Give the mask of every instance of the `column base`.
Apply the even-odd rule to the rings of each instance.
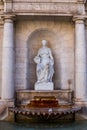
[[[77,99],[74,99],[75,104],[82,105],[80,106],[87,105],[87,99],[79,98],[75,98]]]
[[[0,101],[0,105],[6,104],[9,108],[10,107],[14,106],[14,99],[9,99],[11,100],[8,99],[4,100],[6,99],[1,99]]]
[[[77,105],[81,107],[81,111],[80,112],[76,114],[76,120],[87,120],[87,99],[74,99],[76,105]]]

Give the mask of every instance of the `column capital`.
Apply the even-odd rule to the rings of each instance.
[[[87,19],[83,16],[73,16],[73,21],[79,24],[85,23],[83,22]]]
[[[5,14],[7,15],[3,15],[2,18],[4,22],[11,22],[11,23],[16,19],[16,15],[12,15],[14,14],[10,15],[12,14]]]

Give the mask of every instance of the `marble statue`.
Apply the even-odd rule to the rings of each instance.
[[[37,56],[35,56],[34,61],[37,65],[36,69],[37,81],[35,84],[35,90],[53,90],[53,86],[54,88],[53,84],[52,79],[54,73],[54,69],[53,64],[54,66],[54,60],[52,54],[51,49],[47,47],[47,41],[46,40],[42,40],[42,48],[39,49]]]

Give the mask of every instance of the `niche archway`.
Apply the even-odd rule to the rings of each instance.
[[[28,38],[27,42],[28,44],[27,43],[28,47],[28,60],[27,75],[27,82],[28,88],[29,90],[33,90],[34,89],[34,85],[37,79],[36,78],[36,63],[35,65],[33,58],[34,60],[34,58],[37,54],[39,48],[41,48],[42,44],[41,46],[41,41],[44,39],[48,41],[48,47],[50,47],[51,48],[54,59],[54,67],[55,73],[53,77],[53,81],[55,86],[55,90],[56,89],[60,88],[60,82],[61,84],[60,78],[61,80],[60,75],[59,63],[58,48],[58,44],[57,35],[53,32],[49,30],[45,29],[38,29],[33,32],[31,34]]]

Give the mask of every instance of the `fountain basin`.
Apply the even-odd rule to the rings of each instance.
[[[79,112],[81,109],[82,108],[78,106],[73,104],[73,99],[72,95],[73,95],[71,90],[61,90],[47,91],[35,91],[21,90],[23,91],[18,91],[16,92],[16,96],[15,107],[11,107],[9,108],[9,112],[14,113],[15,117],[19,120],[23,119],[23,120],[27,119],[31,119],[39,121],[43,120],[45,121],[47,120],[53,122],[58,120],[58,121],[63,119],[64,120],[75,120],[75,113]]]
[[[52,108],[34,108],[26,109],[14,107],[10,107],[9,110],[9,111],[14,113],[15,114],[25,115],[26,116],[30,118],[36,118],[36,117],[40,119],[48,120],[52,120],[56,119],[56,120],[61,118],[62,117],[66,115],[74,114],[80,111],[81,109],[81,107],[74,105],[74,106],[66,108],[66,107]]]

